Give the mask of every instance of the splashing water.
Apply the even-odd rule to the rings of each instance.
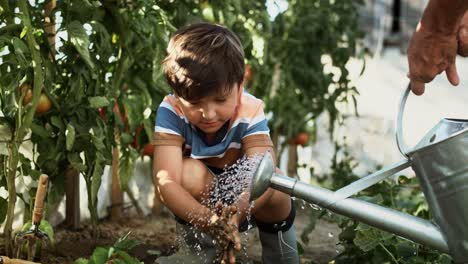
[[[259,164],[263,157],[263,154],[256,154],[249,157],[241,157],[235,164],[223,167],[223,172],[215,177],[213,183],[205,189],[210,190],[210,191],[201,196],[208,197],[200,202],[213,209],[220,200],[224,207],[236,202],[241,194],[250,191],[252,178]],[[209,238],[204,233],[199,231],[196,227],[189,227],[190,233],[185,232],[179,233],[178,240],[179,245],[192,242],[191,248],[195,250],[197,255],[202,256],[204,249],[200,244],[192,240],[190,237],[200,240],[209,239],[210,244],[214,245],[215,247],[216,241]],[[253,201],[248,209],[246,218],[248,229],[252,228],[250,209],[255,205]],[[247,256],[246,248],[245,250],[244,246],[243,255]],[[188,218],[195,217],[195,215],[193,215]]]
[[[215,205],[219,200],[225,205],[229,205],[235,202],[243,192],[249,192],[252,179],[254,173],[263,156],[260,154],[256,154],[249,157],[243,157],[231,166],[226,166],[220,175],[216,176],[214,184],[206,204],[211,205]]]

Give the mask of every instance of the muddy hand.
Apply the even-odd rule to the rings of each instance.
[[[234,247],[233,243],[230,243],[227,249],[227,250],[224,251],[222,257],[220,261],[221,264],[235,264],[236,262]]]

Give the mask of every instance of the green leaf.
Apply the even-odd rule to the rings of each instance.
[[[29,66],[31,60],[28,60],[25,55],[29,53],[29,50],[27,46],[21,39],[14,37],[13,37],[11,41],[12,41],[12,45],[14,46],[14,51],[17,59],[20,65],[25,68]]]
[[[358,231],[354,240],[353,241],[355,245],[365,252],[372,250],[378,246],[382,242],[393,237],[394,235],[388,233],[368,226],[360,223],[356,229]]]
[[[127,232],[124,236],[121,237],[115,242],[114,247],[120,250],[127,251],[133,248],[139,244],[140,243],[135,240],[133,240],[128,238],[131,232]]]
[[[75,47],[78,52],[91,70],[93,70],[95,66],[91,59],[89,51],[90,42],[85,30],[82,24],[78,21],[72,21],[68,26],[67,30],[68,32],[70,41]]]
[[[71,166],[77,170],[81,172],[83,172],[87,170],[87,167],[83,162],[81,158],[78,153],[69,153],[67,156],[67,158]]]
[[[66,148],[69,152],[72,149],[75,141],[75,137],[76,135],[75,129],[71,124],[67,124],[67,129],[65,133],[66,137]]]
[[[445,254],[441,254],[438,259],[438,263],[443,264],[450,264],[452,263],[452,259],[449,255]]]
[[[41,230],[48,235],[52,248],[56,247],[55,246],[54,231],[52,226],[49,222],[45,220],[41,220],[39,227],[40,229]]]
[[[87,264],[90,262],[86,259],[84,258],[80,258],[76,260],[75,260],[73,264]]]
[[[103,264],[107,262],[108,258],[108,249],[100,247],[97,247],[90,258],[91,261],[97,264]]]
[[[149,255],[157,256],[161,255],[162,252],[159,250],[149,249],[151,250],[148,250],[145,252]]]
[[[30,220],[25,223],[23,225],[21,229],[21,231],[26,231],[30,229],[32,225],[32,221]]]
[[[409,257],[414,256],[416,252],[416,248],[415,244],[409,241],[400,239],[397,241],[396,248],[397,252],[399,256],[404,257]]]
[[[138,264],[142,263],[135,258],[131,257],[127,252],[119,250],[118,252],[117,250],[117,256],[118,254],[119,258],[123,260],[123,263],[128,264]]]
[[[20,37],[21,39],[25,37],[24,36],[27,34],[28,30],[28,27],[23,27],[22,32],[21,30]]]
[[[111,103],[109,101],[106,97],[100,96],[96,96],[94,97],[90,97],[88,100],[90,104],[90,107],[94,108],[98,108],[107,106]]]
[[[128,189],[128,184],[133,174],[134,168],[134,159],[129,155],[131,150],[134,150],[131,148],[126,148],[129,150],[124,153],[123,154],[119,161],[119,173],[121,184],[122,191],[127,191]]]
[[[38,125],[34,123],[32,123],[31,126],[32,133],[38,135],[40,137],[44,138],[48,138],[50,136],[49,131],[48,131],[42,126]]]
[[[101,180],[104,169],[104,168],[100,161],[98,160],[96,160],[94,166],[91,178],[91,197],[93,202],[96,201],[97,201],[97,196],[99,189],[101,185]]]
[[[51,119],[51,124],[58,128],[59,128],[59,130],[63,131],[64,127],[64,123],[63,122],[60,118],[61,117],[56,116],[52,116]]]

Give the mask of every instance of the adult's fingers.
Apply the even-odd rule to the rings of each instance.
[[[447,68],[446,73],[447,78],[452,85],[457,86],[459,83],[460,82],[455,63],[453,63]]]
[[[424,93],[425,89],[425,83],[420,81],[412,80],[411,81],[411,85],[410,85],[412,92],[416,95],[422,95]]]

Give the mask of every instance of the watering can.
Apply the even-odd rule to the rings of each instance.
[[[267,152],[258,166],[252,179],[251,190],[251,201],[262,195],[269,187],[313,203],[337,213],[430,247],[451,255],[455,263],[468,263],[468,120],[456,119],[442,119],[434,128],[430,130],[416,146],[409,150],[402,141],[402,121],[405,104],[410,90],[409,85],[402,96],[398,113],[396,139],[399,150],[405,156],[403,160],[360,179],[334,192],[330,190],[304,183],[293,178],[277,174],[271,154]],[[415,172],[434,218],[435,223],[395,210],[357,199],[348,197],[410,166]]]

